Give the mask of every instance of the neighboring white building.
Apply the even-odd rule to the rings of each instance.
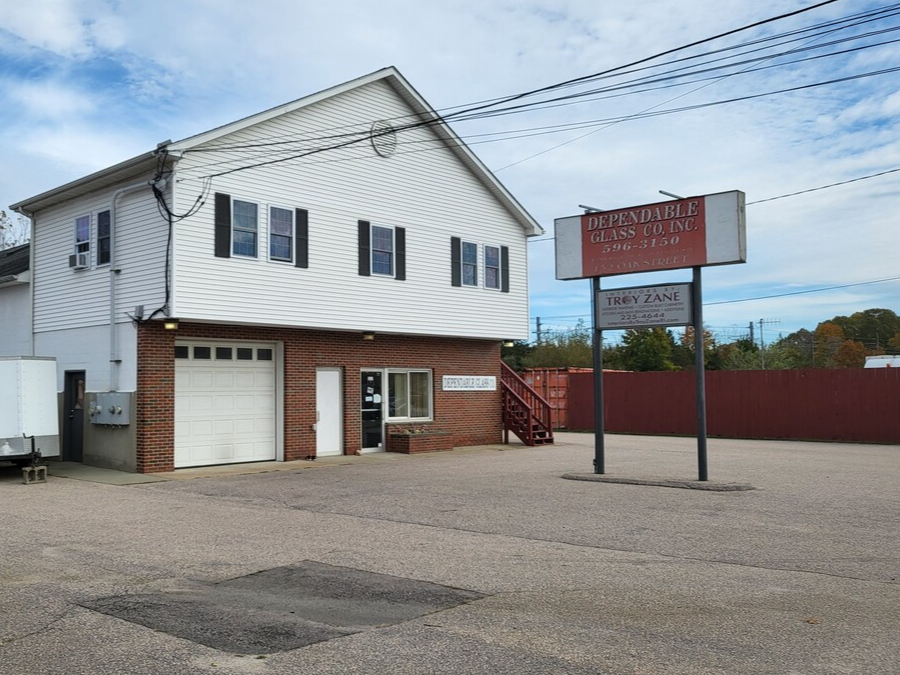
[[[26,356],[31,354],[31,301],[29,252],[30,248],[28,244],[0,250],[0,328],[0,356]]]
[[[500,441],[500,341],[528,338],[527,239],[543,230],[395,69],[390,68],[155,150],[12,206],[33,220],[33,330],[15,339],[34,344],[33,355],[57,357],[64,410],[63,457],[140,472],[177,467],[384,450],[391,425],[414,425],[446,436],[453,446]],[[478,376],[476,390],[443,389],[444,376]],[[177,319],[177,330],[164,329],[168,319]]]

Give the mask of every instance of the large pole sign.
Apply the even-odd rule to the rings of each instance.
[[[556,277],[561,280],[591,278],[594,381],[595,448],[594,471],[599,474],[605,473],[602,367],[602,330],[680,325],[693,325],[696,380],[697,433],[699,481],[708,481],[706,439],[706,408],[701,269],[705,266],[746,262],[745,197],[739,190],[607,211],[595,211],[555,220]],[[600,290],[600,279],[606,276],[685,268],[693,268],[692,283]]]
[[[632,273],[746,262],[746,250],[744,207],[744,195],[740,190],[722,193],[555,219],[556,263],[556,278],[561,279],[592,278]]]

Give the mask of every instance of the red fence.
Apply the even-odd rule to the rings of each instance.
[[[900,369],[833,370],[711,371],[706,374],[707,408],[707,431],[710,436],[741,438],[798,439],[855,442],[900,443]],[[696,435],[695,377],[693,372],[603,373],[605,430],[614,433]],[[568,408],[570,429],[594,429],[592,373],[571,373],[569,377]]]

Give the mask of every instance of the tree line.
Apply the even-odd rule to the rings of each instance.
[[[890,309],[869,309],[847,316],[837,316],[818,324],[814,330],[801,329],[764,346],[759,345],[748,336],[721,344],[708,329],[704,329],[704,363],[708,370],[798,369],[809,368],[863,368],[866,356],[884,354],[900,354],[900,317]],[[625,332],[620,343],[603,347],[603,369],[637,371],[659,371],[690,370],[695,367],[694,342],[694,328],[688,327],[679,335],[667,328],[630,329]],[[544,331],[540,343],[532,344],[521,341],[503,349],[503,359],[514,369],[553,367],[593,367],[591,328],[580,320],[574,329],[563,331]]]

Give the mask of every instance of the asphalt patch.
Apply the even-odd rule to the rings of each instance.
[[[437,584],[307,561],[297,565],[274,568],[214,584],[198,584],[183,590],[159,593],[108,596],[84,603],[84,607],[220,650],[240,654],[264,654],[290,650],[374,628],[396,624],[482,598],[484,594]]]

